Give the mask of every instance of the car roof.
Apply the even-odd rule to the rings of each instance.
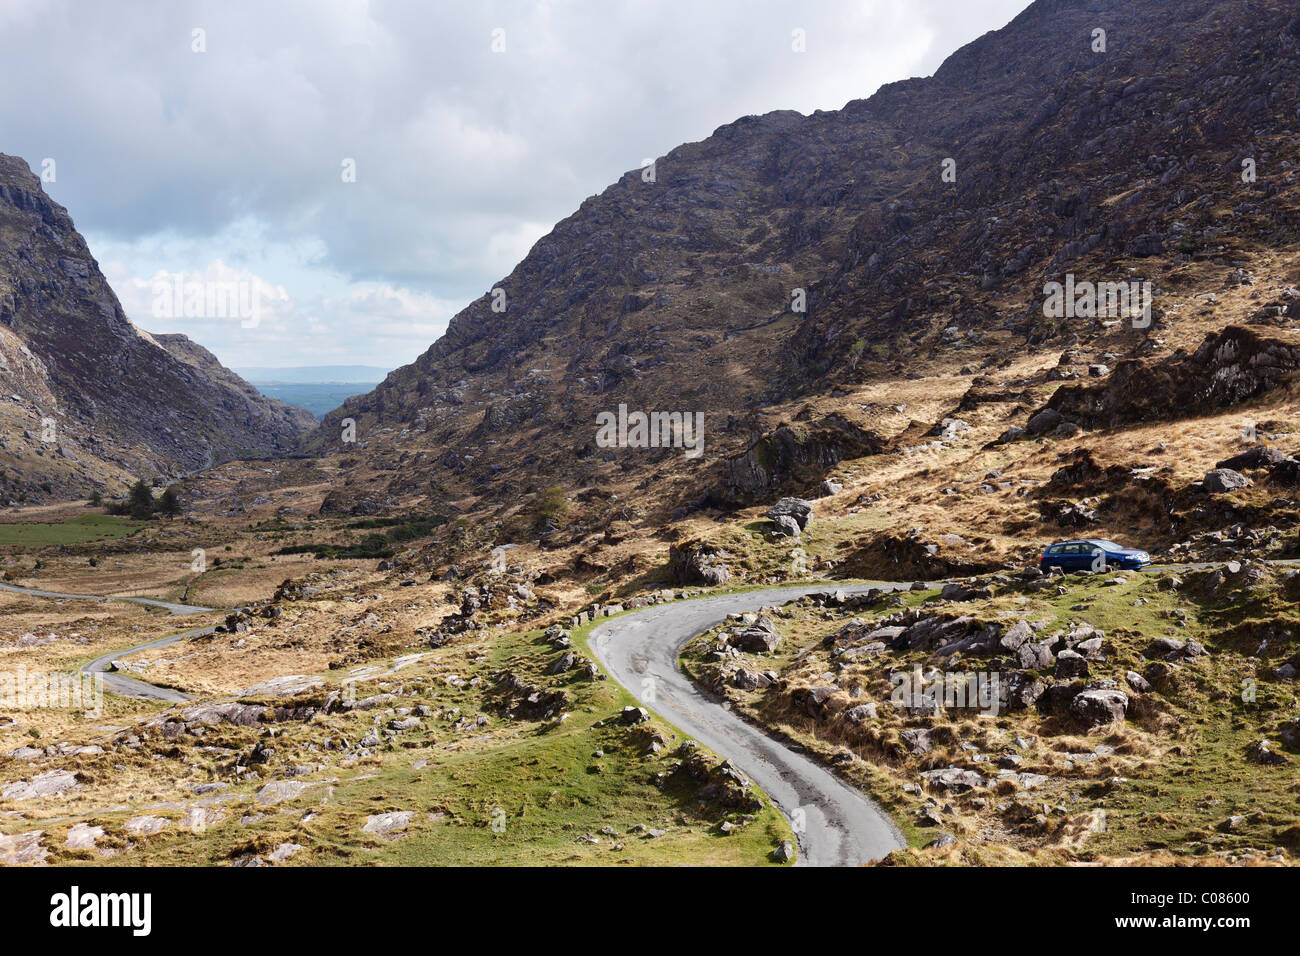
[[[1048,547],[1054,547],[1062,545],[1079,544],[1100,544],[1104,543],[1113,544],[1118,544],[1107,539],[1067,539],[1054,542]],[[1118,545],[1119,547],[1123,548],[1126,546]]]

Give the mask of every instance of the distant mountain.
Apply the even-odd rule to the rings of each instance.
[[[135,477],[170,479],[232,458],[277,456],[290,452],[313,419],[300,410],[266,398],[225,368],[210,353],[181,336],[151,336],[131,324],[66,210],[46,196],[41,183],[22,159],[0,154],[0,503],[73,497],[97,488],[112,491]]]
[[[310,412],[314,421],[344,404],[347,399],[363,393],[372,387],[372,383],[342,383],[334,382],[312,383],[278,383],[256,382],[255,386],[259,392],[268,398],[282,401]]]
[[[242,368],[236,371],[264,395],[308,410],[318,418],[339,407],[349,398],[368,391],[383,381],[389,371],[385,368],[361,365],[341,366],[306,366],[281,368],[253,367]]]
[[[235,373],[255,385],[269,384],[364,384],[375,385],[383,381],[390,370],[386,368],[362,365],[278,367],[246,367],[234,369]]]

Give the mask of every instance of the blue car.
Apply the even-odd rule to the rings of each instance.
[[[1040,559],[1040,569],[1045,572],[1056,566],[1067,572],[1076,571],[1136,570],[1147,566],[1151,563],[1149,554],[1145,551],[1123,547],[1111,541],[1102,539],[1088,539],[1054,543],[1045,550]]]

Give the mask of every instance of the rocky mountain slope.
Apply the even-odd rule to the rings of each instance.
[[[277,455],[288,452],[314,419],[304,411],[264,397],[220,365],[212,355],[181,336],[149,337],[130,322],[66,211],[46,195],[39,180],[21,159],[0,154],[0,393],[0,466],[5,472],[0,498],[31,501],[84,494],[96,487],[111,491],[135,476],[170,478],[234,458]]]
[[[510,500],[550,485],[608,487],[621,476],[638,476],[677,504],[773,494],[781,478],[717,466],[718,460],[751,451],[809,398],[843,397],[862,384],[999,368],[1017,351],[1086,348],[1136,360],[1163,357],[1233,319],[1197,297],[1262,264],[1261,253],[1295,244],[1298,219],[1294,171],[1300,23],[1295,6],[1274,0],[1039,0],[1007,26],[954,53],[932,77],[891,84],[839,111],[748,116],[623,177],[553,229],[497,288],[456,316],[445,336],[414,363],[328,417],[307,444],[320,452],[360,450],[355,496],[367,507],[419,498]],[[686,463],[677,449],[604,449],[595,443],[595,416],[622,404],[633,410],[700,411],[705,415],[705,454]],[[1137,328],[1124,317],[1049,318],[1044,315],[1044,284],[1070,273],[1081,281],[1152,282],[1151,323]],[[858,454],[893,447],[878,434],[889,411],[839,402],[836,422],[809,421]],[[345,417],[357,422],[357,447],[340,442]]]

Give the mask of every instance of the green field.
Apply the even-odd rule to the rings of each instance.
[[[120,517],[98,514],[89,514],[54,523],[0,523],[0,547],[11,546],[27,546],[36,547],[72,544],[123,538],[142,528],[147,523]]]

